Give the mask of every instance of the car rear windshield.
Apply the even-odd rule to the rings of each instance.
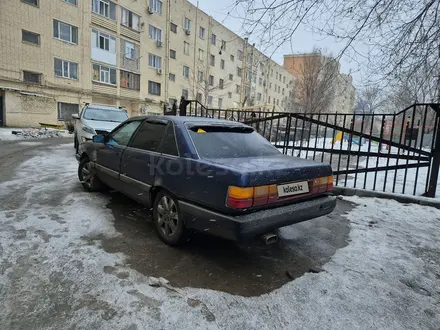
[[[200,157],[205,158],[230,158],[253,157],[279,155],[279,151],[264,138],[249,127],[233,126],[193,126],[188,128],[192,139]]]
[[[121,122],[125,121],[128,117],[127,113],[123,111],[119,110],[113,110],[101,109],[87,108],[85,111],[83,118],[87,120],[107,121],[112,122]]]

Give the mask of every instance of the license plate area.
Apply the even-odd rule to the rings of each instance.
[[[309,186],[307,181],[303,181],[299,182],[296,182],[280,185],[277,186],[278,193],[278,197],[280,198],[309,193]]]

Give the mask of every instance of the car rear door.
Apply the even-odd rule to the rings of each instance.
[[[129,121],[121,125],[109,134],[107,142],[102,146],[104,147],[98,149],[96,166],[98,173],[98,175],[105,183],[118,190],[122,190],[119,178],[121,158],[128,145],[131,138],[142,122],[142,120],[137,120],[133,121]]]
[[[125,184],[126,188],[125,193],[142,203],[149,204],[149,198],[150,190],[154,183],[156,167],[161,155],[159,150],[168,122],[167,120],[153,119],[147,119],[142,125],[136,133],[122,156],[121,165],[121,171],[120,180]]]

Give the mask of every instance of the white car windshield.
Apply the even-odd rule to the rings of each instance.
[[[87,120],[105,121],[112,122],[121,122],[127,119],[128,119],[128,114],[123,111],[119,110],[95,109],[91,108],[87,108],[85,111],[83,118]]]

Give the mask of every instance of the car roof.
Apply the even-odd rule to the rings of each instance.
[[[85,106],[86,108],[90,108],[100,110],[107,110],[118,111],[122,111],[126,112],[124,110],[116,106],[107,105],[97,104],[92,104],[92,103]]]
[[[130,118],[129,120],[149,119],[168,120],[173,122],[177,124],[183,124],[188,123],[208,125],[217,125],[221,124],[231,126],[229,125],[246,126],[245,124],[235,121],[213,118],[200,117],[184,116],[152,116],[139,116]]]

